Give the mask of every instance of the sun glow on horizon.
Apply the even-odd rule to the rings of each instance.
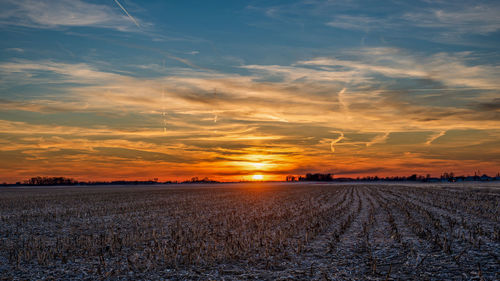
[[[262,180],[263,180],[264,176],[263,178],[263,175],[257,174],[252,176],[252,180],[257,180],[255,181]]]

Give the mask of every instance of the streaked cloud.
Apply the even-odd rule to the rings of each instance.
[[[445,135],[446,133],[446,131],[442,131],[438,133],[430,136],[428,139],[425,144],[427,145],[431,145],[435,140]]]
[[[373,146],[371,145],[383,143],[386,141],[390,134],[390,132],[388,132],[383,134],[382,134],[375,137],[371,140],[365,144],[368,147]]]
[[[348,30],[361,31],[367,33],[371,32],[381,34],[385,34],[389,37],[412,37],[430,41],[465,45],[482,44],[478,42],[471,41],[469,36],[478,35],[488,35],[497,32],[500,28],[500,21],[497,16],[500,12],[500,5],[493,1],[477,1],[473,3],[458,1],[429,1],[420,5],[418,2],[411,4],[401,11],[395,10],[382,16],[379,15],[373,16],[368,9],[365,14],[342,14],[342,12],[333,12],[329,19],[325,24],[330,27]],[[408,34],[408,29],[412,29],[412,33]]]
[[[0,13],[0,25],[13,25],[24,26],[34,28],[51,28],[79,26],[84,26],[105,28],[109,28],[123,31],[127,31],[131,29],[131,22],[128,17],[120,14],[109,5],[94,4],[78,0],[43,0],[39,1],[25,0],[8,0],[4,3],[4,7]]]
[[[326,25],[333,27],[345,29],[350,30],[358,30],[368,32],[374,29],[377,30],[377,29],[388,28],[394,27],[394,25],[391,21],[387,19],[370,17],[366,16],[354,15],[336,15],[333,20],[326,23]]]
[[[4,50],[11,52],[23,53],[24,51],[24,49],[20,48],[7,48]]]
[[[87,64],[71,64],[48,61],[36,61],[18,60],[0,64],[3,82],[22,80],[26,83],[40,83],[47,80],[36,75],[40,70],[56,75],[57,83],[76,83],[81,86],[67,86],[66,95],[56,101],[47,98],[19,101],[6,99],[6,109],[30,110],[44,112],[71,110],[100,112],[131,111],[142,113],[181,112],[193,115],[200,115],[211,120],[216,108],[218,119],[279,122],[335,124],[336,128],[346,130],[354,129],[369,132],[397,131],[403,129],[422,130],[434,127],[439,130],[445,121],[451,129],[455,126],[461,127],[490,128],[497,118],[495,111],[485,111],[472,104],[467,93],[474,92],[474,101],[483,100],[485,104],[494,98],[499,83],[495,78],[499,71],[498,67],[486,65],[466,65],[467,54],[441,54],[428,59],[404,55],[404,50],[376,48],[349,51],[358,59],[344,60],[328,58],[317,58],[286,66],[249,65],[243,67],[254,73],[248,76],[199,71],[180,70],[170,76],[148,79],[134,77],[100,70]],[[394,83],[394,79],[409,79],[415,89],[384,89],[385,85]],[[433,96],[446,96],[448,103],[439,106],[428,102],[429,93]],[[431,81],[440,88],[414,87],[423,79]],[[267,82],[268,77],[282,76],[281,81]],[[446,59],[452,66],[441,69]],[[321,111],[324,117],[320,120],[315,116]],[[384,75],[388,81],[381,80],[377,75]],[[449,96],[450,91],[461,94]],[[212,95],[216,87],[217,99]],[[283,105],[276,108],[276,103]]]
[[[0,71],[2,74],[2,81],[14,81],[18,83],[31,83],[42,80],[35,73],[43,71],[58,75],[56,82],[61,83],[80,83],[84,84],[91,83],[101,83],[107,81],[119,79],[120,75],[107,72],[99,71],[95,69],[87,64],[83,63],[74,64],[55,62],[49,60],[43,61],[33,61],[18,59],[10,62],[0,63]],[[19,79],[19,75],[22,75],[23,79]],[[41,78],[45,80],[48,80],[45,78]]]
[[[410,21],[413,24],[417,26],[429,28],[438,28],[447,29],[459,33],[474,33],[485,34],[495,32],[500,30],[500,20],[498,16],[500,12],[500,5],[497,3],[484,3],[478,2],[476,3],[472,3],[452,4],[442,8],[430,8],[424,11],[416,12],[411,12],[403,14],[403,19]]]
[[[448,87],[465,87],[474,88],[495,89],[500,86],[497,78],[500,74],[500,67],[496,65],[480,64],[473,65],[471,58],[475,55],[469,52],[453,53],[438,53],[429,57],[429,56],[410,54],[404,50],[395,48],[365,48],[348,52],[355,56],[357,60],[344,60],[328,58],[318,58],[306,61],[301,61],[297,64],[330,67],[346,67],[352,71],[357,71],[365,75],[372,73],[378,73],[391,78],[402,78],[409,77],[435,80],[442,83]]]
[[[335,152],[335,145],[339,142],[344,139],[344,135],[343,132],[339,132],[340,134],[341,135],[337,138],[331,141],[330,145],[330,149],[332,153]]]

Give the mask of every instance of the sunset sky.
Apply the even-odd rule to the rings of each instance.
[[[468,175],[478,171],[492,175],[500,171],[500,3],[496,1],[254,1],[216,1],[60,0],[48,1],[2,0],[0,7],[0,182],[21,181],[33,176],[64,176],[82,180],[100,180],[137,179],[184,180],[195,176],[227,181],[255,179],[254,175],[263,175],[263,180],[281,180],[287,175],[298,175],[310,172],[333,173],[338,176],[431,174],[436,177],[445,172]]]

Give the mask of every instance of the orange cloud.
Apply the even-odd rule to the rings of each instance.
[[[35,99],[17,100],[2,99],[0,126],[0,175],[6,175],[1,180],[17,180],[36,175],[66,175],[83,179],[158,178],[183,180],[192,176],[209,177],[224,180],[237,180],[253,174],[263,174],[266,179],[278,179],[288,174],[322,171],[345,175],[429,173],[436,174],[448,169],[466,172],[477,168],[498,167],[500,130],[494,88],[498,89],[498,68],[486,65],[471,66],[466,63],[467,54],[438,54],[429,59],[409,56],[399,49],[376,48],[351,51],[354,59],[315,58],[288,66],[272,65],[252,65],[242,66],[251,73],[247,76],[195,70],[179,69],[167,76],[148,79],[101,71],[90,65],[21,60],[0,64],[3,81],[12,82],[24,77],[23,83],[38,84],[41,78],[30,75],[33,71],[46,71],[56,75],[64,90],[64,96],[39,96]],[[409,79],[413,86],[423,79],[429,79],[443,88],[429,89],[390,88],[402,79]],[[445,105],[428,102],[437,98],[447,99]],[[473,88],[480,91],[459,95]],[[277,82],[268,77],[280,77]]]

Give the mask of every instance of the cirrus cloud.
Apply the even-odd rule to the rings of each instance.
[[[110,6],[90,3],[79,0],[42,0],[38,1],[28,0],[7,0],[3,5],[2,11],[0,13],[0,25],[12,25],[23,26],[33,28],[53,28],[83,26],[105,28],[113,29],[121,31],[131,31],[135,25],[126,15],[121,14]]]

